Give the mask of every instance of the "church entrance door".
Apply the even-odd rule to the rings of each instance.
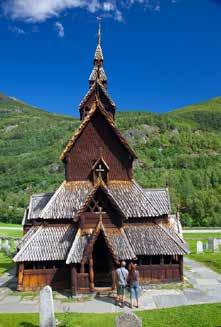
[[[93,252],[94,274],[94,282],[95,288],[107,288],[112,287],[113,283],[112,276],[112,272],[114,268],[114,263],[110,252],[106,244],[104,237],[102,233],[100,233],[94,245]]]

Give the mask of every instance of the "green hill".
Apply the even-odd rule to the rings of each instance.
[[[181,207],[182,219],[186,225],[205,226],[221,225],[221,98],[217,98],[204,103],[192,106],[161,115],[145,112],[118,113],[116,118],[118,126],[136,152],[139,159],[135,164],[134,176],[143,187],[169,187],[174,211],[177,205]],[[22,218],[24,209],[32,193],[52,191],[57,188],[59,184],[64,178],[63,165],[59,160],[59,156],[65,144],[79,124],[79,120],[66,116],[56,115],[30,106],[15,99],[0,94],[0,215],[1,221],[20,222]]]

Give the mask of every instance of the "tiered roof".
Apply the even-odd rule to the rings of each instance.
[[[70,182],[64,181],[55,193],[49,197],[48,194],[38,196],[34,195],[31,199],[29,209],[25,219],[25,224],[36,219],[49,220],[58,220],[65,219],[78,220],[79,214],[83,213],[91,199],[97,190],[101,188],[116,208],[121,212],[125,219],[136,218],[160,217],[169,214],[171,210],[170,205],[168,189],[161,189],[145,190],[138,185],[135,180],[130,181],[110,181],[107,186],[101,181],[95,185],[88,181],[78,182]],[[34,201],[32,200],[38,197],[39,201]]]
[[[91,232],[77,227],[72,224],[65,224],[33,226],[28,232],[25,237],[19,251],[14,258],[14,262],[36,261],[65,260],[67,264],[74,263],[80,263],[84,257],[85,253],[87,252],[91,242],[95,242],[100,232],[103,234],[106,243],[110,251],[114,256],[116,261],[125,260],[131,260],[135,259],[140,255],[183,255],[189,252],[183,239],[177,235],[175,231],[166,223],[158,223],[153,220],[144,224],[127,224],[120,228],[106,228],[101,221],[99,227]]]

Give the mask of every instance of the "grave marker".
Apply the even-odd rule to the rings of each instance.
[[[203,253],[203,243],[201,241],[197,241],[197,253]]]
[[[54,312],[54,305],[53,301],[52,290],[50,286],[47,286],[43,288],[40,293],[40,327],[55,327],[56,325],[55,315]]]
[[[126,312],[120,316],[116,318],[116,327],[142,327],[142,322],[133,312],[127,311],[129,312]]]

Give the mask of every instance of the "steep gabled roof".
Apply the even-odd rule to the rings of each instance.
[[[85,118],[73,136],[69,141],[67,145],[62,153],[60,157],[61,160],[64,160],[66,155],[71,149],[86,127],[96,112],[99,110],[99,111],[105,119],[116,135],[122,144],[127,150],[131,155],[133,158],[137,158],[136,155],[126,140],[119,131],[116,126],[112,117],[109,113],[106,112],[101,103],[98,99],[93,105],[87,116]]]
[[[99,88],[104,94],[108,100],[111,106],[115,107],[116,106],[114,102],[107,91],[105,87],[98,81],[96,81],[90,88],[80,103],[79,108],[81,109],[85,104],[93,93],[96,92],[97,94],[97,88]]]

